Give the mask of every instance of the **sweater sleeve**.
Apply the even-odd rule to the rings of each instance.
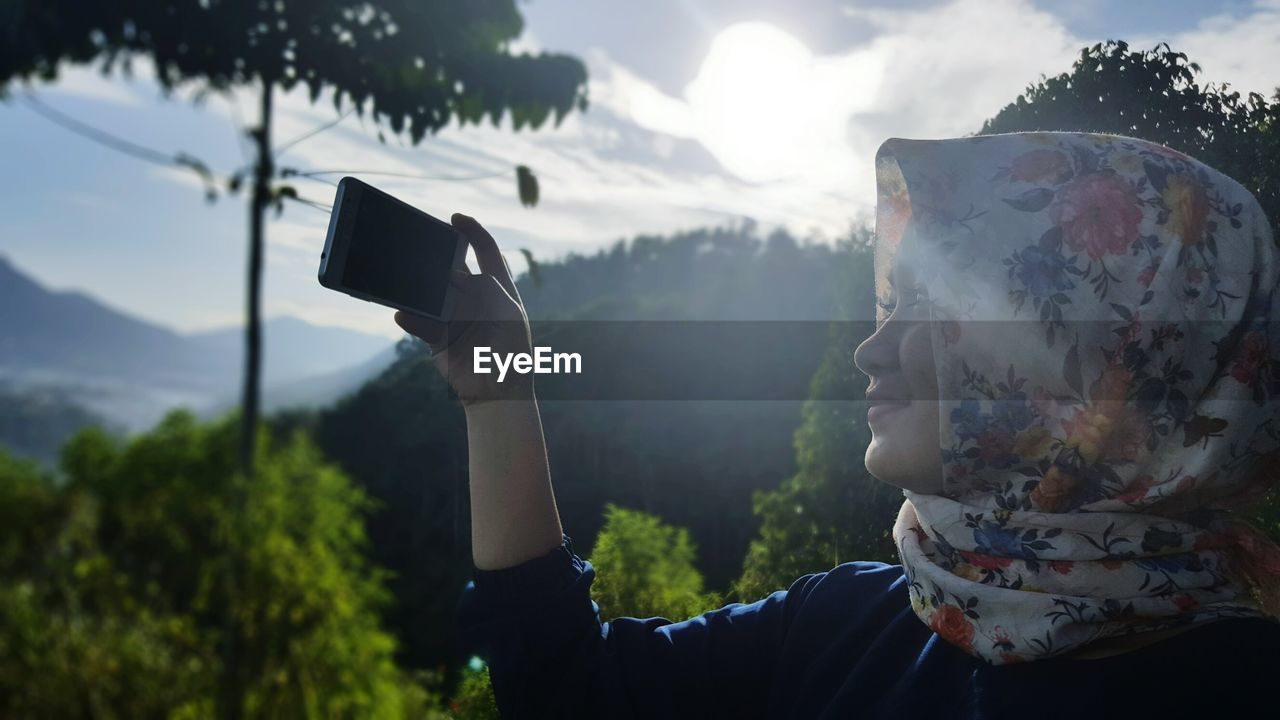
[[[459,617],[464,640],[487,662],[496,699],[504,718],[611,718],[756,717],[764,714],[774,673],[788,625],[814,576],[804,576],[788,589],[750,604],[735,603],[677,623],[664,618],[618,618],[601,624],[598,607],[589,594],[596,571],[573,552],[571,539],[565,535],[559,548],[514,567],[493,571],[477,570],[464,592]]]

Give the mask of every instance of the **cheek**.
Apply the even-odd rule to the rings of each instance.
[[[928,458],[938,454],[938,444],[939,435],[937,402],[922,400],[914,403],[904,416],[904,426],[910,426],[909,434],[905,438],[915,449],[915,454],[922,458]]]
[[[930,336],[930,328],[926,323],[912,329],[903,339],[900,349],[900,363],[911,393],[911,400],[936,403],[938,386],[933,348]]]

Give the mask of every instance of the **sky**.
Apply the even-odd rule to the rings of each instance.
[[[351,114],[332,128],[288,148],[277,161],[286,168],[348,171],[443,219],[456,211],[472,215],[494,235],[516,273],[525,267],[520,247],[542,260],[595,251],[635,236],[754,221],[762,233],[783,227],[798,237],[829,243],[873,215],[875,149],[888,137],[937,138],[969,134],[1041,76],[1067,72],[1082,46],[1118,38],[1141,50],[1165,40],[1202,67],[1200,79],[1272,96],[1280,79],[1280,0],[1186,1],[909,0],[865,2],[814,0],[519,0],[526,27],[514,50],[570,52],[588,67],[590,108],[537,130],[453,124],[415,146],[386,130],[383,145],[371,120]],[[246,164],[246,148],[238,129],[256,121],[256,103],[248,92],[196,102],[188,92],[164,98],[144,64],[129,79],[69,66],[56,83],[17,87],[0,110],[0,254],[48,287],[85,291],[112,307],[185,332],[232,325],[242,320],[248,203],[243,193],[208,203],[194,172],[142,162],[72,134],[34,111],[25,96],[103,130],[165,153],[189,152],[225,175]],[[306,205],[290,204],[267,228],[264,311],[398,338],[390,310],[323,289],[315,278],[329,214]],[[278,98],[274,143],[282,145],[338,117],[328,96],[311,105],[302,89]],[[524,208],[517,198],[514,166],[530,165],[540,182],[541,202]],[[329,205],[339,173],[296,183],[303,197]],[[360,174],[371,170],[480,179],[407,180]]]

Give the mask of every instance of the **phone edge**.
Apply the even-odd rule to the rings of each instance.
[[[348,177],[343,177],[339,182],[336,191],[324,245],[321,255],[321,261],[318,272],[318,279],[321,285],[326,288],[341,291],[338,282],[331,284],[327,275],[334,252],[334,243],[346,193],[349,186]]]

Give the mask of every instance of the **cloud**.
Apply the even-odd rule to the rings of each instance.
[[[718,61],[743,62],[743,56],[715,43],[700,73],[678,98],[667,95],[594,48],[587,56],[592,75],[591,98],[610,113],[661,137],[697,140],[728,170],[719,174],[726,197],[718,197],[718,185],[704,180],[695,184],[701,202],[800,230],[816,227],[835,233],[874,202],[873,156],[878,145],[889,137],[950,137],[971,133],[1039,76],[1068,70],[1081,44],[1058,19],[1023,0],[956,0],[922,9],[847,9],[848,16],[869,26],[873,38],[834,55],[814,55],[794,40],[748,22],[721,33],[721,39],[741,31],[744,48],[775,47],[774,58],[742,77],[747,91],[773,92],[781,112],[761,123],[752,110],[749,92],[725,98],[725,88],[736,80],[732,68],[718,68]],[[651,143],[655,156],[665,156],[662,142]],[[787,175],[785,182],[766,181],[775,174]],[[669,176],[667,182],[677,184],[683,179]]]
[[[960,0],[920,10],[878,10],[850,11],[851,15],[877,28],[877,35],[867,48],[883,59],[886,77],[873,103],[874,111],[855,116],[850,130],[858,136],[857,146],[865,149],[888,137],[949,137],[975,132],[983,121],[1015,98],[1041,74],[1055,74],[1069,69],[1083,41],[1072,36],[1060,20],[1022,0]]]
[[[1269,99],[1275,95],[1280,84],[1280,36],[1280,0],[1256,0],[1246,11],[1238,14],[1226,12],[1206,18],[1194,29],[1173,36],[1167,40],[1174,50],[1187,53],[1189,60],[1201,65],[1203,79],[1209,82],[1228,83],[1243,94],[1256,91]],[[1146,47],[1154,46],[1156,39],[1146,39]]]

